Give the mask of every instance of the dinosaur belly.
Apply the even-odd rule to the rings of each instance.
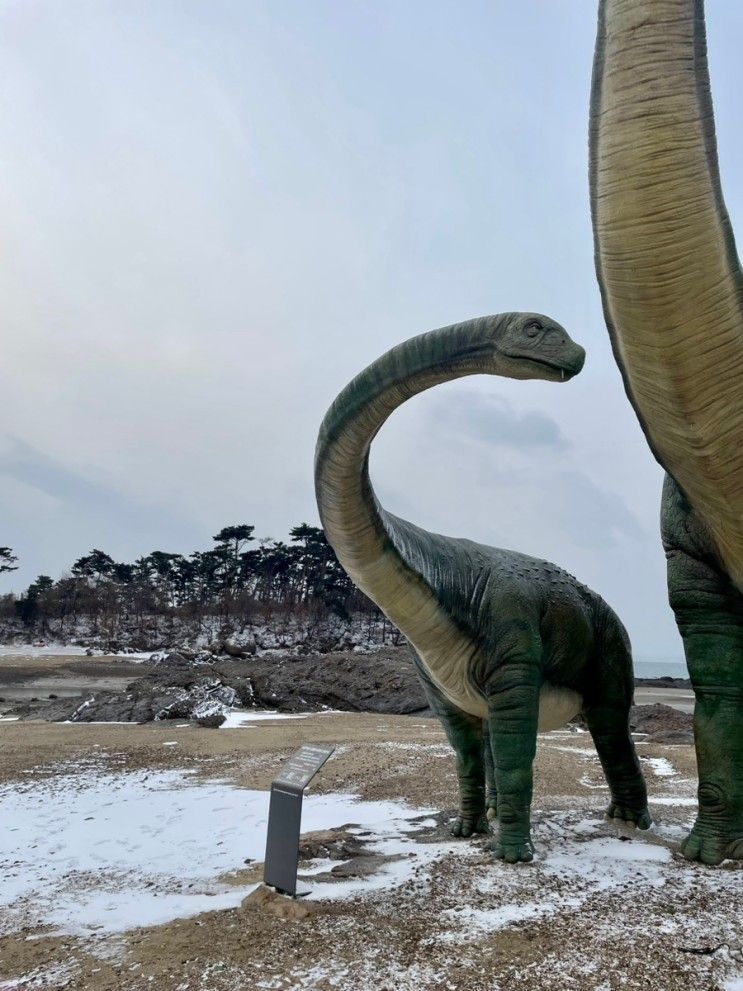
[[[562,727],[581,711],[583,704],[583,697],[577,692],[548,684],[544,684],[540,692],[538,732],[548,732]]]
[[[488,719],[488,704],[484,695],[472,683],[469,676],[471,653],[463,644],[458,651],[429,651],[424,655],[418,652],[432,681],[453,705],[467,713],[484,719]],[[562,727],[581,711],[584,702],[580,693],[547,683],[541,687],[539,700],[538,732],[548,732]]]

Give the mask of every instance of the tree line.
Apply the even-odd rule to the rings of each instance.
[[[241,524],[223,527],[213,538],[214,546],[188,555],[155,550],[131,563],[118,562],[98,548],[76,560],[67,573],[57,580],[41,574],[21,596],[7,595],[0,599],[0,614],[6,618],[16,617],[29,627],[50,619],[73,623],[78,619],[127,618],[136,620],[149,616],[178,616],[192,620],[214,615],[233,622],[250,622],[278,609],[287,612],[306,610],[319,614],[335,614],[347,620],[356,612],[376,614],[376,607],[352,585],[320,528],[303,523],[291,528],[288,543],[270,539],[256,540],[253,525]],[[17,558],[10,547],[0,548],[0,573],[15,570]]]

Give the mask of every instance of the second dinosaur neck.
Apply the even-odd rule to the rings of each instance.
[[[411,397],[438,384],[479,371],[479,331],[482,321],[474,320],[421,335],[392,349],[356,377],[336,399],[322,425],[317,445],[315,477],[317,500],[323,527],[343,566],[365,592],[379,601],[378,576],[387,571],[391,558],[400,556],[394,545],[395,521],[379,506],[369,478],[368,463],[370,445],[382,425],[395,409]],[[383,595],[388,596],[393,590],[386,584]],[[384,581],[389,583],[390,575],[386,573]]]
[[[720,554],[737,583],[743,583],[743,451],[738,442],[743,424],[743,287],[729,221],[720,190],[701,0],[601,0],[591,114],[591,194],[598,274],[606,319],[628,394],[656,457],[673,476],[713,531]]]

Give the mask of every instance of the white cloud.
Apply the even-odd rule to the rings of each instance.
[[[5,481],[6,518],[0,541],[21,550],[23,567],[4,587],[60,570],[95,544],[129,558],[158,546],[188,551],[224,523],[249,519],[260,533],[282,536],[299,519],[316,519],[311,474],[315,433],[327,406],[346,381],[385,349],[415,333],[487,312],[527,308],[553,314],[588,351],[586,370],[564,391],[508,382],[495,390],[502,400],[449,413],[466,444],[428,426],[428,456],[415,458],[414,408],[399,415],[379,443],[379,488],[405,502],[416,521],[553,556],[616,593],[614,601],[645,642],[679,650],[668,615],[657,536],[658,474],[624,395],[608,346],[595,284],[586,179],[586,125],[596,0],[563,5],[527,0],[519,5],[410,3],[344,4],[335,0],[159,5],[42,2],[5,5],[0,12],[2,257],[3,359],[0,374],[5,429],[45,463],[93,486],[88,500],[45,490],[64,504],[64,521],[52,511],[41,533],[20,518],[20,480]],[[743,212],[743,182],[737,175],[740,11],[728,0],[709,12],[712,67],[727,202],[733,215]],[[515,464],[502,432],[505,416],[524,449]],[[499,445],[489,454],[488,416],[502,429]]]

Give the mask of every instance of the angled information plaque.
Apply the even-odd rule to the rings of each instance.
[[[315,775],[333,753],[335,747],[320,745],[305,745],[284,763],[279,774],[274,780],[271,787],[264,873],[264,883],[286,894],[296,895],[302,803],[304,790]]]

